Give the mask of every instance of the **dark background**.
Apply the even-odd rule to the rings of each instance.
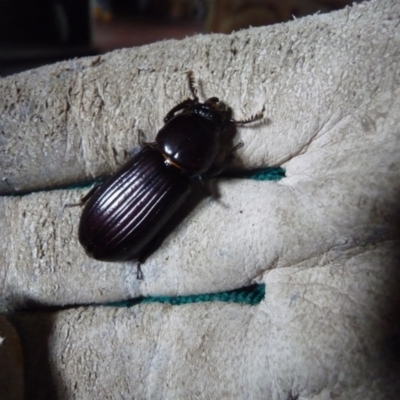
[[[32,1],[20,0],[0,0],[0,77],[50,63],[82,56],[99,54],[119,48],[137,46],[168,38],[179,39],[199,33],[227,33],[252,26],[259,26],[282,22],[317,12],[326,12],[344,7],[354,1],[348,0],[215,0],[37,0]]]

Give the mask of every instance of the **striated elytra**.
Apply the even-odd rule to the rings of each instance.
[[[164,118],[165,124],[158,133],[154,143],[141,143],[145,146],[105,183],[90,192],[82,201],[84,206],[79,225],[79,240],[88,256],[103,261],[119,261],[139,259],[143,250],[188,197],[194,179],[218,174],[232,151],[227,152],[224,148],[229,129],[237,125],[249,123],[262,118],[262,113],[238,122],[231,118],[232,111],[215,97],[210,98],[203,103],[199,102],[192,72],[188,72],[189,86],[194,99],[188,99],[177,105]]]

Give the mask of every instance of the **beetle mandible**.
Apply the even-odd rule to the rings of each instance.
[[[188,197],[194,179],[209,175],[217,175],[222,156],[224,162],[227,157],[223,152],[222,146],[226,133],[232,126],[250,123],[263,117],[262,112],[244,120],[239,121],[232,119],[232,111],[216,97],[212,97],[202,103],[197,96],[197,90],[192,71],[188,72],[189,89],[193,97],[183,101],[171,109],[164,119],[165,124],[158,133],[154,143],[145,143],[141,150],[124,164],[121,169],[99,187],[93,189],[82,199],[83,209],[79,226],[79,240],[89,257],[103,261],[119,261],[139,259],[142,251],[150,242]]]

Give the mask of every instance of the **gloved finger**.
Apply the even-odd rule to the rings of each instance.
[[[218,96],[234,109],[236,119],[242,119],[265,108],[264,114],[272,123],[260,131],[241,130],[240,134],[246,144],[242,153],[244,166],[262,166],[282,163],[292,154],[298,152],[319,132],[358,110],[368,126],[368,117],[372,122],[379,117],[361,111],[371,111],[369,100],[382,93],[381,87],[391,87],[392,57],[396,50],[396,43],[391,40],[391,29],[381,29],[382,22],[380,16],[368,17],[369,24],[357,16],[349,28],[347,13],[343,11],[332,17],[321,17],[326,28],[321,31],[319,18],[297,21],[288,29],[287,25],[276,25],[272,27],[235,33],[231,36],[199,36],[181,42],[169,41],[95,57],[69,61],[1,79],[0,84],[1,99],[0,194],[17,190],[24,192],[85,181],[113,172],[126,158],[126,153],[137,144],[137,131],[142,128],[151,141],[162,124],[162,119],[171,108],[190,94],[184,72],[190,69],[201,79],[201,94],[205,97]],[[347,32],[346,41],[336,32]],[[387,110],[376,111],[382,116]]]
[[[316,393],[340,393],[341,398],[373,397],[380,399],[392,398],[399,384],[395,358],[392,353],[393,333],[388,324],[397,313],[392,302],[399,298],[396,285],[387,285],[388,281],[398,282],[397,258],[384,257],[391,252],[389,243],[384,243],[367,253],[351,251],[338,260],[325,258],[314,270],[300,266],[272,270],[265,275],[266,292],[265,299],[257,306],[221,303],[202,303],[180,306],[149,304],[129,308],[101,307],[78,308],[54,313],[27,313],[14,317],[13,321],[21,335],[28,363],[26,391],[30,398],[37,398],[50,387],[61,397],[87,397],[106,398],[122,392],[129,398],[191,398],[196,394],[203,398],[268,398],[309,397]],[[52,371],[42,385],[35,384],[43,372],[42,359],[47,359]],[[377,295],[384,290],[385,296]]]
[[[36,301],[59,304],[109,301],[142,295],[162,294],[171,295],[221,291],[249,284],[259,275],[272,268],[287,267],[309,260],[309,266],[313,266],[316,259],[334,254],[340,254],[360,245],[379,241],[383,238],[395,238],[398,233],[396,222],[397,218],[398,168],[393,168],[400,158],[395,134],[389,129],[397,115],[393,110],[379,127],[381,135],[372,132],[361,135],[357,128],[357,123],[350,122],[330,131],[310,144],[307,151],[286,164],[287,178],[278,183],[243,180],[222,180],[219,184],[220,200],[207,199],[200,203],[164,241],[162,245],[144,264],[145,281],[141,282],[135,279],[135,263],[103,263],[87,258],[77,240],[76,234],[80,212],[77,208],[63,209],[64,204],[76,202],[82,195],[82,191],[58,191],[34,194],[19,198],[2,198],[5,212],[0,221],[4,235],[2,256],[5,264],[10,260],[5,279],[6,285],[16,297],[28,298],[35,292]],[[339,141],[335,139],[340,132],[346,132]]]

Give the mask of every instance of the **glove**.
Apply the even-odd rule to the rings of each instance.
[[[17,393],[23,382],[18,362],[18,337],[23,348],[26,395],[30,398],[128,398],[381,399],[395,399],[399,389],[399,256],[400,123],[398,4],[389,0],[369,2],[326,15],[319,15],[284,24],[223,35],[198,36],[179,42],[171,41],[63,63],[1,79],[0,166],[3,177],[0,202],[2,309],[9,316],[0,330],[2,371],[15,370],[15,378],[6,381]],[[277,182],[251,179],[218,179],[219,200],[206,198],[185,217],[142,266],[144,280],[136,280],[136,262],[104,263],[88,258],[76,239],[81,210],[64,206],[79,201],[89,189],[76,186],[115,170],[127,158],[126,152],[137,144],[137,130],[142,129],[150,140],[162,125],[162,117],[176,104],[189,96],[184,72],[191,69],[200,80],[201,98],[216,96],[228,103],[240,120],[264,108],[268,123],[239,128],[237,138],[245,143],[238,153],[237,164],[250,168],[281,166],[286,176]],[[114,302],[148,296],[181,296],[223,292],[253,284],[265,285],[265,297],[256,305],[215,301],[181,305],[143,303],[128,307],[117,307]]]

